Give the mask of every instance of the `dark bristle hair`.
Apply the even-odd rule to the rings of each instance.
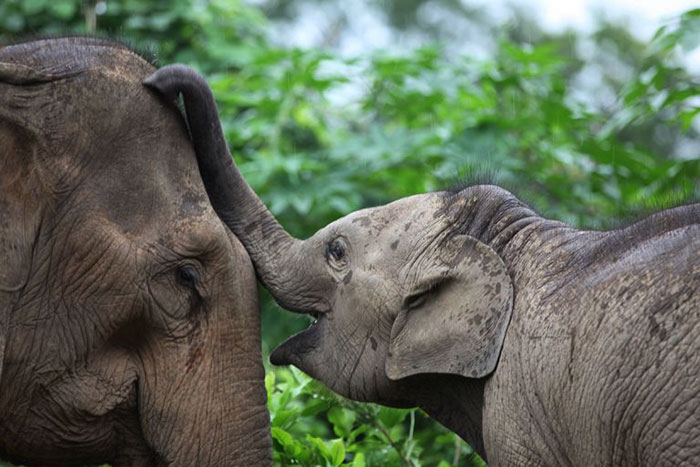
[[[661,197],[656,197],[640,206],[632,207],[619,218],[604,221],[603,230],[607,231],[614,230],[620,230],[640,222],[653,214],[666,210],[673,209],[679,207],[700,203],[700,187],[696,187],[693,191],[678,191],[667,194]]]
[[[542,214],[533,199],[522,186],[517,186],[502,177],[498,169],[490,165],[480,164],[459,169],[457,175],[446,181],[437,191],[444,192],[451,198],[463,190],[472,187],[480,185],[494,185],[504,189],[512,194],[531,209],[541,215]]]
[[[47,34],[25,35],[19,38],[13,39],[8,43],[0,46],[18,45],[31,42],[45,40],[70,39],[85,39],[99,45],[121,48],[128,50],[138,56],[151,65],[158,69],[159,66],[157,54],[153,46],[135,42],[128,38],[110,36],[104,33],[99,32],[91,34],[76,34],[58,35]]]
[[[445,193],[447,203],[454,199],[456,194],[468,188],[480,185],[496,185],[510,192],[519,200],[539,215],[554,220],[560,220],[548,213],[548,208],[535,201],[537,197],[535,196],[536,186],[520,185],[514,185],[513,181],[509,182],[500,175],[497,169],[489,166],[470,166],[458,171],[456,176],[448,180],[436,191]],[[598,224],[596,230],[609,231],[621,230],[638,223],[655,213],[674,208],[700,203],[700,185],[691,189],[680,189],[661,197],[656,197],[640,206],[629,207],[625,212],[615,217],[597,220],[602,224]],[[584,224],[577,227],[584,229],[591,228]]]
[[[459,170],[456,176],[450,179],[441,187],[436,191],[444,191],[450,194],[455,194],[467,188],[477,185],[497,185],[499,180],[498,172],[496,168],[485,166],[470,166]]]

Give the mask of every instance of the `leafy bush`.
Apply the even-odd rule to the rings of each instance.
[[[613,100],[604,101],[594,93],[582,94],[576,85],[588,62],[572,53],[571,37],[529,42],[504,34],[494,55],[483,60],[451,55],[435,45],[399,54],[385,52],[347,60],[327,51],[279,47],[270,42],[266,32],[269,25],[259,10],[239,0],[177,0],[86,2],[82,0],[10,0],[0,3],[0,42],[29,33],[83,32],[90,30],[123,37],[140,47],[156,51],[161,63],[184,62],[206,74],[216,95],[227,138],[243,174],[287,229],[302,238],[350,211],[421,192],[438,189],[476,172],[492,172],[491,178],[520,195],[546,215],[580,226],[599,228],[651,207],[681,202],[699,194],[700,163],[697,127],[699,82],[681,66],[681,53],[697,46],[700,28],[700,10],[693,10],[660,30],[649,45],[637,42],[626,30],[605,25],[593,37],[600,42],[594,59],[625,61],[630,79],[621,80],[601,65],[602,81],[612,90]],[[294,369],[268,369],[267,384],[276,462],[285,465],[484,465],[471,448],[416,410],[395,410],[350,402],[334,395]],[[281,312],[263,291],[263,326],[265,353],[287,335],[307,325],[306,319]]]
[[[329,466],[350,465],[355,467],[376,465],[389,466],[414,465],[439,466],[458,465],[481,466],[485,465],[469,446],[452,433],[441,427],[434,428],[424,413],[414,410],[399,410],[368,404],[359,404],[337,396],[321,384],[310,379],[294,368],[267,373],[266,382],[272,426],[272,435],[275,446],[275,463],[282,465],[324,465]]]

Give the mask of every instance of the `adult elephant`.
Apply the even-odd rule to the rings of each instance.
[[[274,364],[293,364],[346,397],[394,406],[419,406],[473,445],[492,465],[700,465],[700,204],[663,211],[624,229],[608,232],[581,231],[539,216],[512,195],[496,186],[474,186],[459,191],[418,195],[341,218],[303,242],[288,235],[256,197],[233,164],[222,135],[213,98],[204,81],[190,70],[178,66],[160,70],[148,83],[168,95],[183,93],[202,175],[216,211],[247,247],[261,280],[284,307],[316,317],[310,328],[284,342],[270,357]]]
[[[200,466],[263,465],[272,461],[261,357],[258,300],[253,267],[242,245],[218,219],[207,198],[184,123],[176,107],[141,84],[156,69],[123,45],[93,38],[65,38],[30,42],[0,49],[0,360],[0,457],[29,465],[68,465],[110,462],[115,466]]]

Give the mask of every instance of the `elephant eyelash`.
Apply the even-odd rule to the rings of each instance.
[[[199,290],[198,286],[201,280],[201,275],[195,266],[188,264],[184,264],[177,268],[175,272],[175,277],[177,284],[190,290],[192,297],[194,303],[199,304],[203,303],[203,298]]]
[[[331,241],[326,245],[325,256],[327,263],[336,269],[344,268],[348,264],[347,251],[347,244],[340,236]]]
[[[409,310],[417,308],[421,306],[425,303],[427,297],[427,293],[423,292],[421,293],[414,294],[408,297],[404,301],[404,308]]]
[[[193,266],[189,264],[185,264],[177,268],[175,273],[177,282],[182,286],[195,289],[201,278],[199,271]]]

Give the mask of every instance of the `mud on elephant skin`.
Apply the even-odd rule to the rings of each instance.
[[[125,46],[94,38],[63,38],[24,43],[0,49],[0,363],[0,458],[30,465],[69,465],[110,462],[115,466],[211,466],[271,464],[271,446],[262,367],[257,290],[252,265],[242,245],[221,222],[208,201],[184,121],[176,108],[141,83],[156,69]]]
[[[700,450],[700,204],[660,212],[627,228],[608,232],[581,231],[541,217],[507,191],[494,186],[473,186],[460,191],[419,195],[345,216],[302,242],[288,235],[254,194],[233,163],[225,143],[211,92],[200,76],[180,66],[160,69],[148,83],[171,97],[182,91],[202,177],[215,210],[248,249],[259,277],[281,305],[317,318],[310,328],[284,342],[270,357],[274,364],[293,364],[346,397],[396,406],[419,406],[473,445],[493,465],[699,465]]]

